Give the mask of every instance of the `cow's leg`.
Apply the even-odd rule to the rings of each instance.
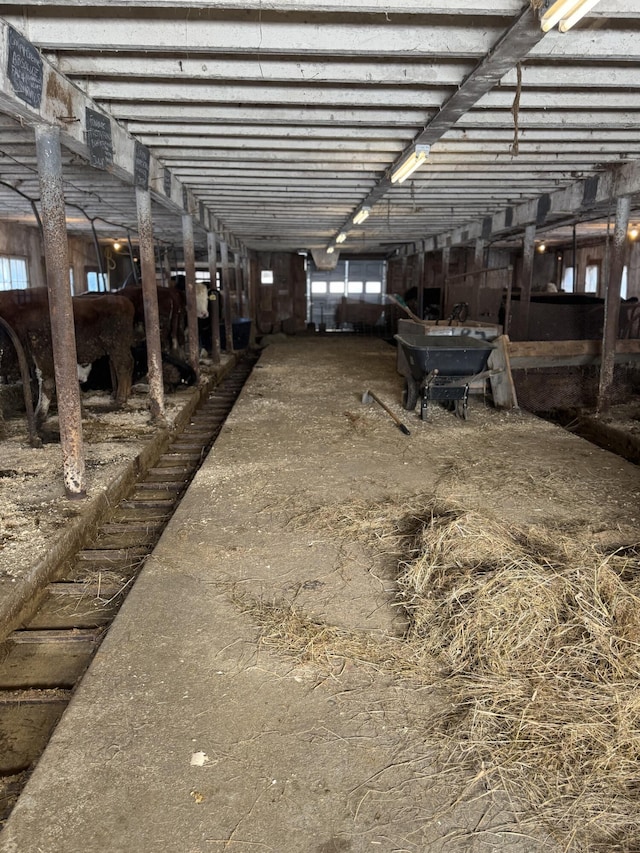
[[[113,356],[110,356],[109,361],[112,379],[113,396],[117,405],[121,406],[125,405],[130,394],[133,376],[134,359],[130,351]]]
[[[38,366],[35,371],[38,384],[38,400],[35,412],[36,422],[39,426],[46,420],[55,389],[55,380],[51,377],[44,377]]]

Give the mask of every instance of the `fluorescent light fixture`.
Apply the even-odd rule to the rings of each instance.
[[[429,145],[416,144],[412,152],[396,167],[391,176],[391,183],[402,183],[421,166],[428,156],[430,149]]]
[[[334,246],[330,246],[326,249],[326,253],[329,254],[333,254],[335,250]]]
[[[347,233],[345,232],[340,232],[336,238],[336,243],[340,244],[344,242],[345,241],[347,237]]]
[[[361,224],[367,219],[370,214],[371,207],[363,206],[354,217],[353,222],[357,225]]]
[[[582,17],[595,7],[599,0],[556,0],[547,10],[543,15],[541,19],[541,27],[544,32],[547,32],[559,22],[559,31],[565,32],[572,28]]]

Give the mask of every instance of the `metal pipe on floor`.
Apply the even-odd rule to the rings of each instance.
[[[63,466],[63,479],[66,496],[70,499],[86,498],[85,473],[80,397],[77,369],[76,342],[72,299],[70,285],[65,203],[63,188],[62,161],[59,128],[39,124],[35,129],[35,136],[42,211],[42,228],[46,266],[52,343]]]
[[[165,411],[158,301],[155,268],[155,258],[150,194],[148,190],[136,185],[136,199],[139,241],[139,251],[145,323],[149,393],[149,407],[152,420],[158,422],[165,422]]]
[[[197,312],[195,272],[195,257],[193,219],[190,214],[182,214],[183,247],[184,253],[185,279],[185,287],[187,318],[188,344],[188,360],[198,379],[199,376],[199,338]]]

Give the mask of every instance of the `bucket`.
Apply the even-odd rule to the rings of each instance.
[[[233,350],[240,350],[247,349],[249,345],[251,329],[251,318],[237,318],[232,321],[232,332]],[[224,324],[220,324],[220,345],[222,349],[226,349],[226,336]]]

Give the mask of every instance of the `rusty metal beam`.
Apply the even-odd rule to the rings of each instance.
[[[190,214],[183,214],[182,219],[183,248],[184,252],[186,306],[187,310],[188,354],[188,360],[196,374],[199,378],[199,340],[195,276],[195,257],[193,219]]]
[[[73,308],[70,286],[65,204],[63,188],[62,161],[59,128],[39,124],[35,129],[36,146],[41,200],[43,233],[51,323],[51,331],[63,467],[63,479],[66,496],[70,499],[80,499],[86,497],[83,441]]]
[[[144,311],[148,369],[149,397],[149,407],[152,420],[161,423],[165,422],[165,409],[162,367],[161,345],[155,264],[155,257],[150,195],[149,190],[136,186],[136,195],[140,262]]]
[[[613,243],[606,283],[604,319],[601,362],[597,408],[599,413],[605,410],[611,405],[612,389],[614,376],[616,341],[618,336],[621,284],[624,267],[628,263],[629,243],[627,235],[631,204],[631,196],[624,196],[617,199],[615,224],[613,236]]]

